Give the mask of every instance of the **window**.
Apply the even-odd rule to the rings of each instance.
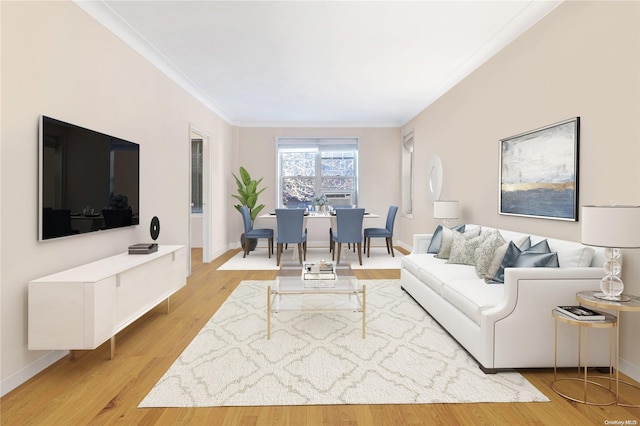
[[[401,212],[405,216],[411,217],[413,212],[412,209],[413,187],[413,162],[414,140],[414,134],[412,132],[404,136],[402,150],[402,198],[401,203],[402,208]]]
[[[202,177],[203,169],[203,139],[191,139],[191,177],[192,181],[191,188],[191,213],[203,213],[203,175]]]
[[[278,138],[277,142],[278,162],[277,166],[278,174],[278,207],[286,206],[311,205],[315,196],[323,195],[327,197],[329,204],[336,205],[342,204],[351,205],[357,205],[358,193],[358,138]]]

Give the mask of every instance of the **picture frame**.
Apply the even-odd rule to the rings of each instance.
[[[499,141],[500,162],[499,195],[499,214],[571,221],[578,221],[579,169],[579,137],[580,117],[575,117],[570,119],[503,139]]]

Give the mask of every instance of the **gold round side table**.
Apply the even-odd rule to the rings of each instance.
[[[555,321],[554,355],[554,379],[551,385],[552,390],[561,396],[572,401],[589,405],[603,406],[616,404],[617,400],[616,394],[611,390],[612,376],[612,368],[613,328],[617,328],[617,318],[613,315],[605,313],[605,320],[576,320],[566,315],[555,309],[553,309],[551,313]],[[590,328],[610,328],[610,343],[609,347],[610,351],[609,374],[608,380],[609,386],[608,388],[599,383],[588,378],[588,332]],[[567,378],[557,378],[557,354],[558,332],[558,322],[565,323],[571,325],[578,326],[578,376]],[[583,393],[582,398],[573,396],[561,391],[557,388],[557,384],[562,381],[579,381],[583,382]],[[603,402],[594,402],[588,400],[588,385],[596,386],[607,391],[611,394],[611,401]],[[585,338],[585,348],[584,365],[582,365],[582,341],[583,329]],[[583,370],[583,377],[580,376]]]
[[[640,312],[640,297],[633,295],[626,294],[629,300],[623,301],[610,301],[596,297],[596,291],[585,291],[578,292],[576,296],[578,301],[582,304],[587,306],[616,311],[618,318],[620,318],[620,312]],[[640,408],[640,404],[626,404],[620,402],[620,383],[636,389],[640,389],[637,385],[619,379],[619,359],[620,327],[619,323],[616,332],[616,360],[615,364],[616,404],[622,406],[636,408]]]

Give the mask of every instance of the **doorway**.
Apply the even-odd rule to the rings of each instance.
[[[210,160],[211,147],[209,135],[190,124],[190,177],[189,186],[190,190],[189,217],[189,248],[202,247],[202,263],[208,263],[212,261],[211,236],[211,210],[210,206],[211,194],[210,175],[211,171]]]

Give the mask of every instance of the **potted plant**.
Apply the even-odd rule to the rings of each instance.
[[[239,167],[239,173],[240,177],[233,173],[237,186],[237,194],[231,195],[241,203],[233,206],[240,212],[242,206],[246,205],[248,207],[252,223],[265,206],[262,204],[257,205],[258,197],[266,188],[258,189],[258,186],[261,182],[263,178],[256,180],[252,179],[249,173],[244,167]],[[257,240],[251,240],[250,245],[250,250],[253,250],[257,244]],[[244,232],[241,236],[241,242],[243,249],[245,243]]]
[[[313,199],[313,203],[316,207],[315,206],[316,211],[320,212],[325,210],[325,206],[328,204],[328,200],[325,194],[320,194],[322,195],[315,195]]]

